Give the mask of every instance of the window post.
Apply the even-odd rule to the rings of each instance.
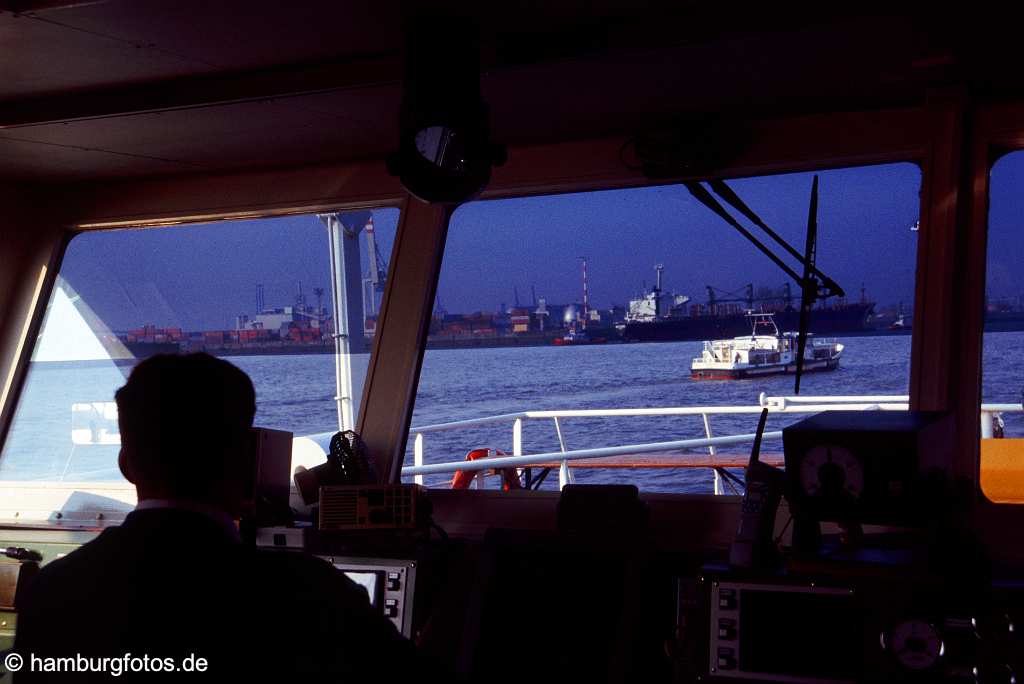
[[[390,272],[382,302],[372,354],[363,393],[358,430],[374,459],[381,482],[399,482],[405,447],[426,340],[428,334],[439,272],[441,267],[449,219],[454,208],[427,204],[409,197],[403,207],[392,253]]]

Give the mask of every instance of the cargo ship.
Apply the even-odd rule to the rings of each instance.
[[[746,296],[739,298],[716,298],[714,288],[708,287],[708,304],[691,304],[689,298],[663,291],[661,283],[662,267],[658,265],[656,285],[639,299],[631,301],[625,324],[622,329],[622,339],[631,342],[697,341],[733,338],[749,333],[749,312],[772,313],[779,328],[785,330],[799,330],[799,310],[794,306],[789,285],[785,285],[782,293],[755,298],[753,285],[746,285]],[[827,304],[817,306],[811,310],[809,332],[821,335],[852,335],[873,333],[868,321],[874,310],[875,303],[863,299],[859,302]]]

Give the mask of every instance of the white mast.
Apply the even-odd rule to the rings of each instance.
[[[355,402],[351,355],[363,352],[365,345],[363,327],[363,300],[359,284],[361,276],[358,230],[349,230],[341,222],[341,213],[319,214],[319,218],[327,227],[331,261],[333,318],[335,346],[336,397],[339,430],[355,430]]]
[[[585,331],[587,327],[587,320],[589,316],[588,284],[587,271],[587,257],[583,256],[578,257],[582,262],[583,288],[583,298],[582,327]]]

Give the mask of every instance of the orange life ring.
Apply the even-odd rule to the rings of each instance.
[[[502,491],[508,491],[515,489],[521,489],[522,485],[515,467],[499,469],[502,476]],[[456,490],[468,489],[478,471],[460,471],[455,471],[451,485],[451,489]],[[490,457],[490,449],[484,448],[482,449],[474,449],[467,453],[465,460],[470,461]],[[496,450],[495,455],[500,456],[507,455],[502,452]]]

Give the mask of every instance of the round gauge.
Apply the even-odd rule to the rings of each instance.
[[[825,445],[820,445],[811,448],[804,457],[800,465],[800,481],[804,492],[810,496],[856,500],[862,494],[864,486],[864,472],[860,461],[848,450],[842,447]]]
[[[892,631],[887,644],[888,649],[900,664],[904,667],[911,670],[925,670],[935,665],[944,654],[944,644],[936,628],[924,620],[916,619],[909,619],[898,624]]]

